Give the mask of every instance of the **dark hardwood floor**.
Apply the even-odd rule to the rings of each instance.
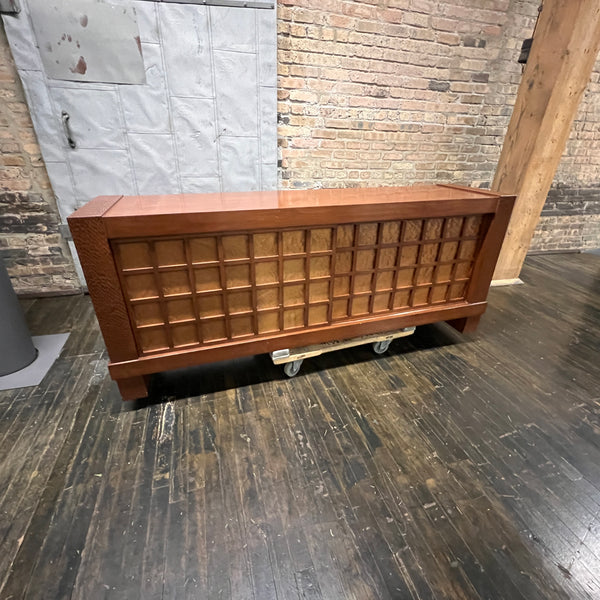
[[[0,599],[122,599],[197,598],[210,600],[476,598],[517,600],[600,598],[600,256],[569,254],[529,258],[521,276],[527,285],[492,289],[488,310],[476,335],[463,337],[445,325],[419,327],[414,336],[395,341],[386,355],[376,357],[368,346],[308,359],[296,379],[289,379],[264,356],[158,375],[154,380],[152,397],[145,402],[123,403],[107,374],[105,352],[88,296],[23,301],[33,334],[73,331],[64,351],[40,387],[0,393]]]

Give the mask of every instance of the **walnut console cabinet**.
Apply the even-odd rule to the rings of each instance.
[[[110,359],[109,369],[125,400],[147,396],[147,376],[151,373],[230,358],[343,339],[445,320],[461,331],[473,331],[486,307],[488,290],[515,198],[453,185],[411,187],[118,197],[97,197],[72,214],[68,220]]]

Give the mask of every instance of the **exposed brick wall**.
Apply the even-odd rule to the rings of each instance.
[[[587,86],[577,112],[566,147],[556,173],[553,186],[560,186],[564,188],[600,187],[600,56],[599,56],[590,80]]]
[[[530,251],[555,251],[567,249],[581,249],[600,248],[600,58],[599,58],[578,110],[567,144],[530,247]]]
[[[38,145],[21,84],[12,59],[4,31],[0,20],[0,257],[5,261],[15,290],[20,294],[61,293],[80,290],[79,284],[68,248],[58,232],[59,218],[55,200]]]
[[[299,0],[282,0],[279,7],[279,101],[281,160],[281,186],[289,188],[408,184],[419,182],[451,181],[484,186],[491,182],[521,75],[521,66],[516,62],[522,40],[531,34],[537,15],[538,2],[510,0],[390,0],[386,2],[346,2]]]
[[[295,0],[279,0],[279,102],[280,186],[284,188],[401,185],[423,182],[449,181],[482,187],[491,184],[523,69],[517,62],[522,40],[532,35],[540,0],[401,0],[354,2]],[[561,187],[564,199],[573,196],[573,211],[560,216],[551,207],[552,193],[532,244],[532,249],[584,248],[600,244],[597,205],[587,204],[585,210],[577,198],[583,188],[600,189],[600,60],[581,104],[552,188]]]
[[[561,185],[550,190],[530,247],[530,252],[551,251],[557,251],[571,249],[589,249],[600,248],[600,187],[590,187],[580,188]]]

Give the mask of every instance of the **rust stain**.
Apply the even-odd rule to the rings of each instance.
[[[75,67],[70,67],[70,71],[73,73],[76,73],[84,75],[86,73],[87,69],[87,65],[85,60],[83,56],[80,56],[80,57]]]
[[[66,40],[66,34],[63,33],[62,38],[61,36],[61,40],[64,40],[62,41]]]
[[[69,42],[72,42],[72,36],[70,35],[68,35],[67,38]]]
[[[87,15],[83,15],[80,19],[80,23],[83,28],[87,27],[88,23],[88,17]]]
[[[142,50],[140,36],[134,36],[140,55],[142,55]]]

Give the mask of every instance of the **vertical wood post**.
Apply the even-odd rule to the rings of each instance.
[[[600,2],[596,0],[544,0],[529,57],[525,68],[493,183],[492,189],[500,193],[518,195],[502,250],[494,274],[494,280],[510,280],[518,277],[568,137],[579,104],[590,77],[600,45]]]

